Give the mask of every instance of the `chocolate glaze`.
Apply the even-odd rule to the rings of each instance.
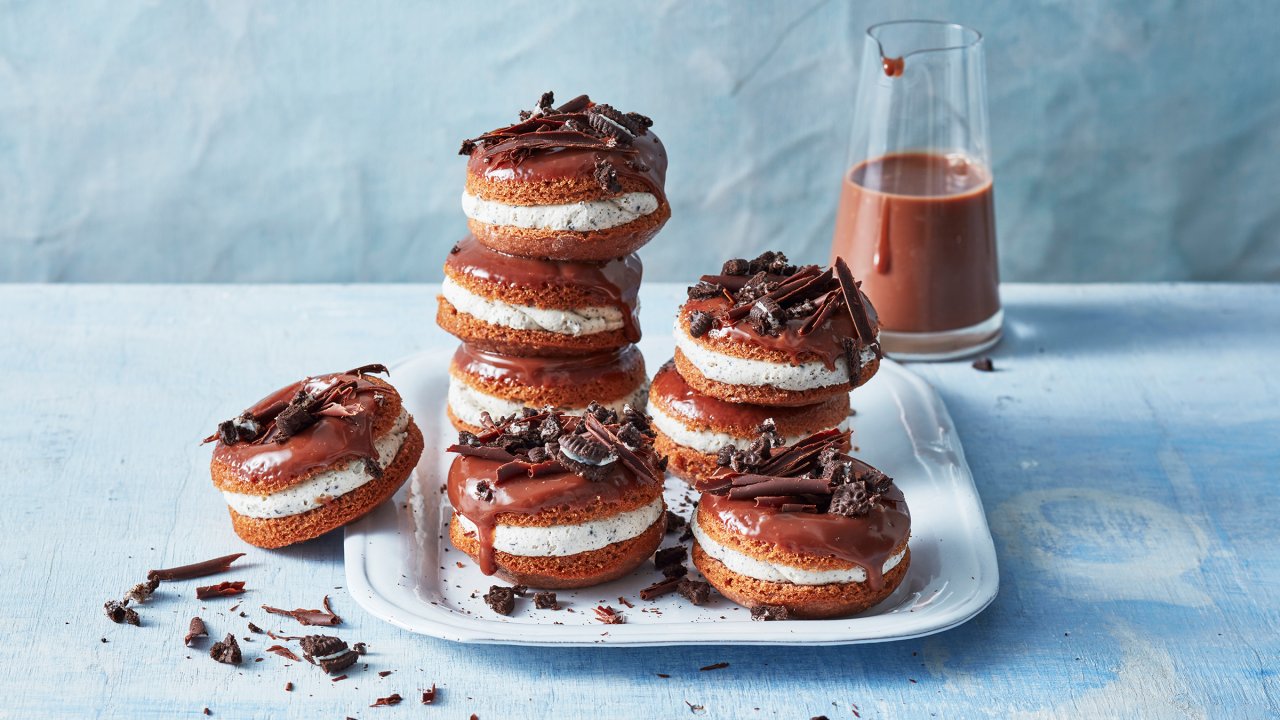
[[[802,336],[799,331],[809,318],[805,317],[787,319],[778,335],[766,335],[758,333],[746,321],[730,326],[721,323],[708,334],[748,345],[755,345],[785,354],[793,366],[815,360],[823,362],[828,368],[834,368],[836,360],[844,355],[843,342],[845,338],[859,338],[849,312],[842,310],[830,314],[808,334]],[[686,301],[681,312],[684,317],[697,309],[718,317],[734,306],[727,297],[718,296],[706,299]],[[879,328],[876,311],[863,293],[863,298],[872,327]],[[831,293],[840,293],[838,289],[817,297],[814,302],[819,304]]]
[[[466,374],[527,387],[563,387],[598,383],[608,385],[627,382],[642,358],[637,346],[629,345],[615,351],[560,358],[518,357],[484,351],[462,344],[455,352],[452,363],[455,368]]]
[[[374,395],[385,395],[395,391],[384,385],[376,385],[364,376],[342,373],[337,373],[309,378],[284,387],[260,401],[247,411],[256,415],[278,402],[288,402],[304,385],[310,389],[323,389],[343,381],[356,380],[356,395],[351,404],[356,413],[350,417],[321,417],[311,426],[288,438],[284,443],[270,442],[240,442],[229,446],[218,440],[213,452],[213,460],[236,469],[245,482],[263,482],[292,481],[316,469],[327,468],[340,462],[360,458],[376,460],[374,421],[380,406]]]
[[[453,509],[477,526],[480,551],[479,564],[483,574],[492,575],[496,570],[494,559],[493,536],[500,514],[513,514],[529,516],[553,509],[579,509],[595,505],[619,502],[638,490],[652,487],[654,481],[631,472],[622,462],[612,462],[612,471],[601,480],[593,481],[567,471],[531,478],[519,477],[496,483],[497,469],[506,462],[471,456],[455,457],[448,473],[447,488],[449,499]],[[482,481],[488,483],[492,492],[492,500],[481,500],[475,488]]]
[[[471,234],[457,244],[446,260],[446,267],[456,272],[497,284],[527,288],[573,288],[586,294],[600,305],[616,307],[622,312],[627,340],[634,343],[640,339],[639,312],[637,299],[643,271],[639,257],[633,253],[617,259],[603,262],[579,262],[553,261],[512,256],[489,249],[476,240]]]
[[[770,407],[728,402],[701,394],[688,385],[675,368],[673,361],[669,361],[659,369],[651,382],[650,398],[673,414],[699,422],[714,423],[719,430],[729,426],[746,430],[744,437],[754,438],[759,433],[754,429],[767,419],[772,418],[780,423],[802,421],[812,410],[812,406],[796,407]]]
[[[699,511],[717,519],[731,531],[748,538],[770,544],[789,552],[840,559],[854,564],[866,570],[868,586],[874,591],[883,588],[883,566],[898,547],[908,539],[910,528],[910,514],[901,490],[893,485],[866,515],[852,518],[828,513],[785,512],[773,507],[757,507],[754,500],[732,500],[725,496],[704,493],[699,500]]]

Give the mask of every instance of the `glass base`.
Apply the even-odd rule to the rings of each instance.
[[[944,361],[958,359],[985,351],[998,343],[1002,336],[1003,308],[979,324],[953,330],[934,332],[896,332],[881,329],[880,338],[882,349],[893,359],[903,361]]]

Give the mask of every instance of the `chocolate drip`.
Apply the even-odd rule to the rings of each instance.
[[[793,512],[770,506],[758,507],[754,499],[734,500],[727,497],[704,493],[699,502],[699,512],[710,514],[734,532],[749,538],[777,546],[790,552],[825,557],[833,557],[856,565],[866,570],[868,587],[875,591],[883,587],[883,567],[895,550],[908,539],[910,527],[910,514],[901,491],[895,485],[882,495],[880,500],[864,516],[848,517],[829,513]]]
[[[535,477],[516,477],[493,484],[503,461],[471,456],[462,456],[454,459],[448,474],[447,486],[450,503],[457,512],[475,524],[480,551],[479,565],[482,572],[489,576],[495,572],[493,535],[501,515],[509,514],[529,516],[553,509],[578,509],[619,502],[635,492],[652,484],[652,478],[636,475],[619,462],[615,462],[603,479],[591,480],[565,470]],[[493,498],[486,501],[481,496]]]
[[[341,461],[361,458],[376,459],[377,455],[374,443],[373,421],[378,412],[379,402],[375,396],[382,396],[394,391],[385,386],[376,385],[364,376],[345,373],[339,373],[310,378],[284,387],[260,401],[245,412],[256,416],[279,404],[286,403],[302,388],[312,392],[322,391],[338,383],[355,382],[355,397],[347,405],[353,414],[346,416],[321,415],[315,423],[291,436],[283,443],[266,440],[255,442],[238,442],[230,446],[219,440],[213,452],[213,459],[237,470],[244,481],[271,483],[294,480],[314,470],[329,467]]]
[[[526,387],[573,387],[593,384],[610,385],[626,382],[642,360],[640,351],[632,344],[618,350],[569,358],[520,357],[484,351],[462,344],[455,352],[452,363],[456,369],[466,374]]]
[[[469,235],[456,245],[446,260],[446,268],[458,273],[498,284],[523,288],[574,289],[585,294],[600,305],[616,307],[622,314],[627,341],[635,343],[640,339],[639,311],[637,299],[643,271],[639,257],[633,253],[618,259],[602,262],[561,262],[512,256],[489,249]]]

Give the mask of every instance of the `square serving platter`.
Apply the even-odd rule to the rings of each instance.
[[[483,575],[471,559],[450,545],[446,528],[452,511],[442,488],[452,457],[443,450],[457,438],[445,415],[450,349],[413,356],[392,368],[392,378],[427,440],[421,463],[394,499],[347,527],[344,546],[348,588],[356,600],[373,615],[410,631],[458,642],[534,645],[811,644],[843,644],[900,640],[931,634],[960,625],[982,611],[997,596],[998,572],[994,546],[980,500],[951,419],[938,396],[929,385],[899,364],[886,360],[874,379],[853,393],[853,453],[893,476],[903,491],[912,514],[911,565],[903,584],[887,600],[859,615],[841,619],[753,623],[748,611],[713,593],[713,602],[698,608],[674,593],[652,601],[641,601],[637,592],[661,577],[649,562],[623,579],[591,588],[556,592],[563,610],[535,610],[530,599],[521,600],[512,616],[495,615],[481,599],[490,586],[506,582]],[[680,479],[668,477],[666,498],[670,508],[688,519],[695,496]],[[625,614],[625,623],[606,625],[596,620],[594,608],[605,604]],[[676,544],[675,536],[668,535],[662,546]]]

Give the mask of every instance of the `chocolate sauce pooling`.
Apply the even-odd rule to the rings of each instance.
[[[455,458],[448,472],[447,489],[450,502],[453,508],[476,525],[478,530],[477,539],[481,549],[479,561],[481,571],[488,576],[495,572],[493,534],[501,515],[510,514],[530,516],[553,509],[578,509],[619,502],[638,491],[652,487],[654,480],[637,476],[621,462],[612,463],[611,472],[602,479],[593,481],[572,472],[565,471],[533,478],[519,477],[496,483],[497,469],[506,462],[471,456],[460,456]],[[492,493],[492,500],[481,499],[476,489],[480,482],[488,483]]]
[[[455,352],[452,362],[454,367],[466,374],[527,387],[570,387],[595,383],[610,385],[628,381],[642,357],[636,345],[628,345],[616,351],[590,354],[573,357],[520,357],[484,351],[462,344]]]
[[[717,519],[731,531],[794,553],[836,558],[856,565],[866,570],[868,586],[874,591],[883,588],[883,567],[895,550],[908,539],[910,528],[910,514],[901,490],[892,485],[864,516],[850,517],[828,513],[785,512],[773,507],[756,507],[754,499],[732,500],[725,496],[703,493],[699,501],[699,511]]]
[[[553,292],[558,288],[572,288],[584,293],[602,306],[614,306],[622,312],[627,341],[636,342],[640,339],[639,311],[637,299],[643,271],[639,257],[633,253],[617,259],[603,262],[562,262],[512,256],[489,249],[469,235],[457,244],[446,260],[446,269],[493,283],[524,288],[546,288]]]
[[[284,442],[241,442],[228,446],[219,440],[213,451],[213,459],[237,470],[245,481],[272,484],[294,480],[316,469],[327,468],[337,463],[354,459],[377,459],[373,422],[380,408],[375,396],[395,392],[385,385],[377,385],[364,376],[342,373],[337,373],[309,378],[284,387],[255,404],[247,411],[257,415],[278,402],[287,402],[304,386],[311,391],[321,391],[343,381],[356,380],[356,398],[347,404],[356,411],[352,417],[320,417],[317,422],[290,437]]]

